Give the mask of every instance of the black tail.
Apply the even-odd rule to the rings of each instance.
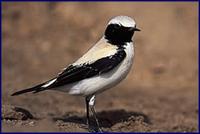
[[[47,89],[41,86],[45,84],[44,83],[39,85],[38,85],[31,88],[26,89],[19,91],[16,92],[11,95],[12,96],[14,96],[26,93],[31,92],[36,93],[41,91],[45,91],[43,90]]]

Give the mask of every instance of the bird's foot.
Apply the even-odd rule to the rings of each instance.
[[[103,131],[99,126],[98,128],[98,132],[103,133]]]
[[[102,133],[103,131],[100,127],[96,127],[94,126],[88,125],[88,131],[91,132],[98,132]]]

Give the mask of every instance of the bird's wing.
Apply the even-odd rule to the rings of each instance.
[[[108,56],[104,57],[93,62],[87,62],[82,64],[76,65],[78,64],[68,66],[63,72],[58,75],[59,76],[52,81],[54,82],[49,82],[48,85],[47,85],[43,87],[50,88],[55,88],[61,86],[63,86],[67,84],[72,83],[88,78],[105,73],[111,70],[121,63],[126,56],[126,54],[124,50],[123,49],[119,49],[115,54]]]

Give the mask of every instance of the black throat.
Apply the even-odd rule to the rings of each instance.
[[[132,37],[134,33],[134,31],[129,29],[131,28],[129,27],[125,27],[118,24],[111,24],[109,25],[108,25],[105,31],[105,39],[107,39],[110,44],[111,42],[111,44],[123,47],[127,42],[132,42]]]

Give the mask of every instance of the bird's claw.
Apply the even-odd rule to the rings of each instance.
[[[102,133],[103,132],[101,128],[100,127],[96,127],[89,125],[88,126],[88,131],[91,132],[98,132]]]

